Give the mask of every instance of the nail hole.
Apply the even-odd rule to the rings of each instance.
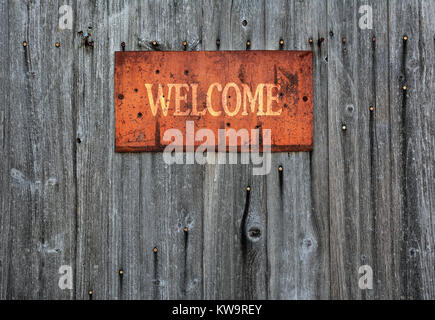
[[[242,23],[243,26],[246,26],[247,25],[247,21],[245,20],[243,20]]]
[[[186,75],[188,75],[189,71],[187,70],[185,70],[184,73]]]
[[[253,228],[251,228],[248,232],[249,237],[254,238],[259,238],[261,235],[261,230],[255,227]]]
[[[138,92],[138,89],[136,88],[133,90],[136,92]]]
[[[226,123],[227,127],[230,127],[230,123],[228,123],[230,122]]]
[[[308,97],[307,96],[303,96],[303,100],[304,102],[308,101]]]
[[[160,71],[158,69],[154,72],[157,74],[159,74]]]
[[[118,97],[118,99],[122,100],[123,98],[124,100],[124,95],[123,94],[119,94]]]
[[[79,138],[76,139],[77,143],[81,143],[81,139]]]
[[[138,118],[142,118],[143,115],[140,111],[137,115]]]

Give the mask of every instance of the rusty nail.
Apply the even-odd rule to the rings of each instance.
[[[369,109],[372,113],[374,110],[374,106],[370,106]]]
[[[186,227],[185,226],[183,230],[185,231],[183,232],[188,232],[188,228]]]
[[[60,47],[60,43],[58,42],[56,42],[55,45],[56,47]]]
[[[281,166],[279,166],[278,169],[281,173],[283,171],[283,167]]]
[[[155,246],[153,249],[154,254],[155,253],[157,253],[157,248]]]
[[[313,43],[313,39],[312,38],[308,38],[310,39],[308,40],[311,45]]]
[[[346,125],[343,124],[342,127],[342,131],[346,131],[347,129]]]
[[[282,39],[280,39],[279,43],[280,45],[284,45],[284,40]]]
[[[252,43],[248,40],[246,43],[247,46],[249,47],[251,44]]]
[[[216,41],[216,45],[219,46],[220,46],[220,39],[217,39]]]
[[[26,47],[27,46],[27,42],[25,41],[23,41],[23,47]]]
[[[187,41],[184,41],[183,44],[184,47],[188,46],[187,45]]]
[[[157,41],[153,40],[155,41],[152,41],[152,45],[155,46],[157,45]]]
[[[407,90],[407,86],[405,84],[403,87],[404,92],[405,91]]]
[[[247,186],[246,190],[249,191],[251,191],[251,187],[249,186]]]
[[[404,41],[407,41],[408,39],[407,35],[404,35],[403,38]]]
[[[122,42],[121,45],[122,48],[126,47],[125,46],[125,42]]]
[[[88,294],[91,296],[93,295],[93,290],[89,290]]]
[[[342,39],[342,43],[346,43],[347,40],[344,36]]]
[[[124,272],[123,269],[120,269],[119,271],[119,275],[122,276],[123,276]]]

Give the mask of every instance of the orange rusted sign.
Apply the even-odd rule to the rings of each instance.
[[[205,128],[217,138],[222,130],[260,130],[259,139],[261,144],[261,130],[270,129],[270,139],[271,151],[307,151],[312,149],[313,121],[312,53],[308,51],[242,51],[192,52],[115,52],[115,87],[116,151],[123,152],[150,151],[161,151],[175,139],[164,134],[174,128],[185,137],[182,141],[184,149],[190,144],[196,149],[199,145],[204,144]],[[240,138],[236,146],[252,144],[254,140],[244,141]],[[218,140],[207,139],[207,145],[214,145],[218,151]],[[187,136],[189,131],[201,132],[191,139]]]

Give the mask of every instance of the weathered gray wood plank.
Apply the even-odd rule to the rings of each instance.
[[[58,30],[57,12],[58,8],[47,3],[23,2],[7,2],[2,13],[8,15],[3,22],[9,24],[5,28],[7,36],[2,45],[7,61],[2,61],[2,69],[8,72],[7,79],[2,75],[2,88],[6,89],[7,100],[2,103],[2,125],[2,131],[7,141],[2,147],[2,179],[5,183],[5,188],[0,193],[8,193],[4,199],[9,203],[2,202],[2,258],[2,275],[1,296],[10,299],[67,299],[72,297],[72,291],[58,288],[59,272],[60,265],[73,265],[75,261],[75,222],[76,186],[74,176],[74,148],[73,125],[71,119],[75,118],[70,91],[74,84],[71,77],[72,63],[74,53],[71,47],[71,35]],[[57,41],[61,42],[61,48],[54,47]],[[3,164],[3,157],[8,159]],[[46,27],[49,31],[43,32]]]
[[[268,260],[270,271],[269,290],[271,299],[298,299],[327,298],[329,294],[329,266],[328,257],[329,231],[327,227],[329,222],[327,210],[327,206],[323,205],[324,210],[313,212],[312,197],[311,190],[317,190],[317,199],[321,202],[328,202],[328,192],[327,187],[323,190],[317,189],[325,185],[321,183],[311,187],[311,178],[318,182],[322,177],[327,177],[327,172],[318,167],[327,164],[326,146],[320,138],[327,139],[317,125],[315,146],[316,168],[312,177],[310,164],[311,158],[309,153],[293,153],[273,154],[272,172],[267,177],[268,249]],[[321,20],[326,6],[320,2],[316,3],[293,2],[281,1],[267,4],[266,9],[266,44],[266,49],[272,49],[311,50],[308,40],[314,33],[316,41],[322,37],[312,23],[306,23],[312,19],[322,26]],[[314,66],[320,66],[325,63],[321,53],[313,57]],[[316,86],[315,98],[320,97],[322,91],[326,90],[326,85]],[[326,115],[326,109],[319,108],[320,119],[327,120],[321,116]],[[325,45],[322,41],[314,50]],[[323,18],[323,24],[326,25],[326,18]],[[280,40],[284,40],[284,44],[280,45]],[[326,106],[326,94],[323,98]],[[328,75],[323,71],[323,78]],[[321,104],[321,99],[314,102]],[[283,171],[278,171],[281,165]]]
[[[393,255],[397,262],[395,267],[397,282],[395,286],[400,293],[400,299],[410,299],[433,298],[434,290],[434,253],[433,249],[434,237],[433,210],[434,196],[434,161],[433,108],[434,68],[433,64],[435,23],[430,17],[434,15],[435,5],[432,1],[401,1],[399,2],[390,2],[389,8],[390,36],[390,61],[395,61],[390,66],[390,105],[392,196],[391,210],[394,214],[392,228],[395,234]],[[407,91],[403,90],[403,86],[407,86]],[[407,42],[402,38],[407,35]]]

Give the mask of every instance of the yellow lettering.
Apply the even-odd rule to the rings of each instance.
[[[152,92],[152,84],[145,84],[149,98],[150,106],[153,116],[156,116],[157,110],[159,105],[161,105],[162,111],[164,116],[167,116],[168,111],[170,102],[171,93],[173,85],[172,84],[168,84],[168,91],[166,100],[165,97],[163,93],[163,88],[162,84],[159,84],[158,89],[158,94],[156,98],[156,102],[155,104]]]
[[[277,93],[274,97],[273,94],[273,89],[275,88],[279,90],[280,90],[280,86],[272,84],[268,84],[266,85],[267,91],[267,108],[266,115],[270,116],[279,115],[280,115],[282,111],[282,107],[279,111],[273,111],[272,109],[272,105],[273,101],[278,101],[278,95]]]
[[[187,93],[186,93],[183,95],[181,95],[181,90],[186,87],[186,91],[189,91],[189,86],[186,84],[174,84],[175,88],[175,109],[174,116],[185,116],[189,115],[190,111],[190,110],[185,111],[183,112],[180,110],[181,106],[181,101],[187,101]]]
[[[222,104],[226,114],[231,117],[235,115],[239,112],[241,104],[241,94],[240,90],[237,85],[238,84],[232,83],[228,83],[224,88],[223,92],[222,93]],[[236,93],[236,106],[233,112],[228,111],[228,92],[230,88],[234,88],[234,89]]]
[[[214,87],[216,87],[219,92],[222,91],[222,86],[218,83],[212,83],[208,89],[207,96],[207,109],[212,116],[219,116],[221,113],[221,111],[216,111],[213,109],[211,101],[212,97],[212,92]]]
[[[253,114],[255,111],[255,106],[258,99],[258,111],[257,115],[261,116],[264,115],[263,108],[263,90],[265,85],[260,83],[257,87],[254,95],[253,97],[249,86],[245,84],[243,84],[243,110],[242,115],[248,115],[247,110],[247,102],[249,101],[250,105],[250,109]]]
[[[205,114],[207,111],[207,109],[203,109],[202,111],[198,112],[197,107],[197,92],[198,84],[191,84],[192,90],[192,111],[191,115],[196,116],[200,116],[205,115]]]

